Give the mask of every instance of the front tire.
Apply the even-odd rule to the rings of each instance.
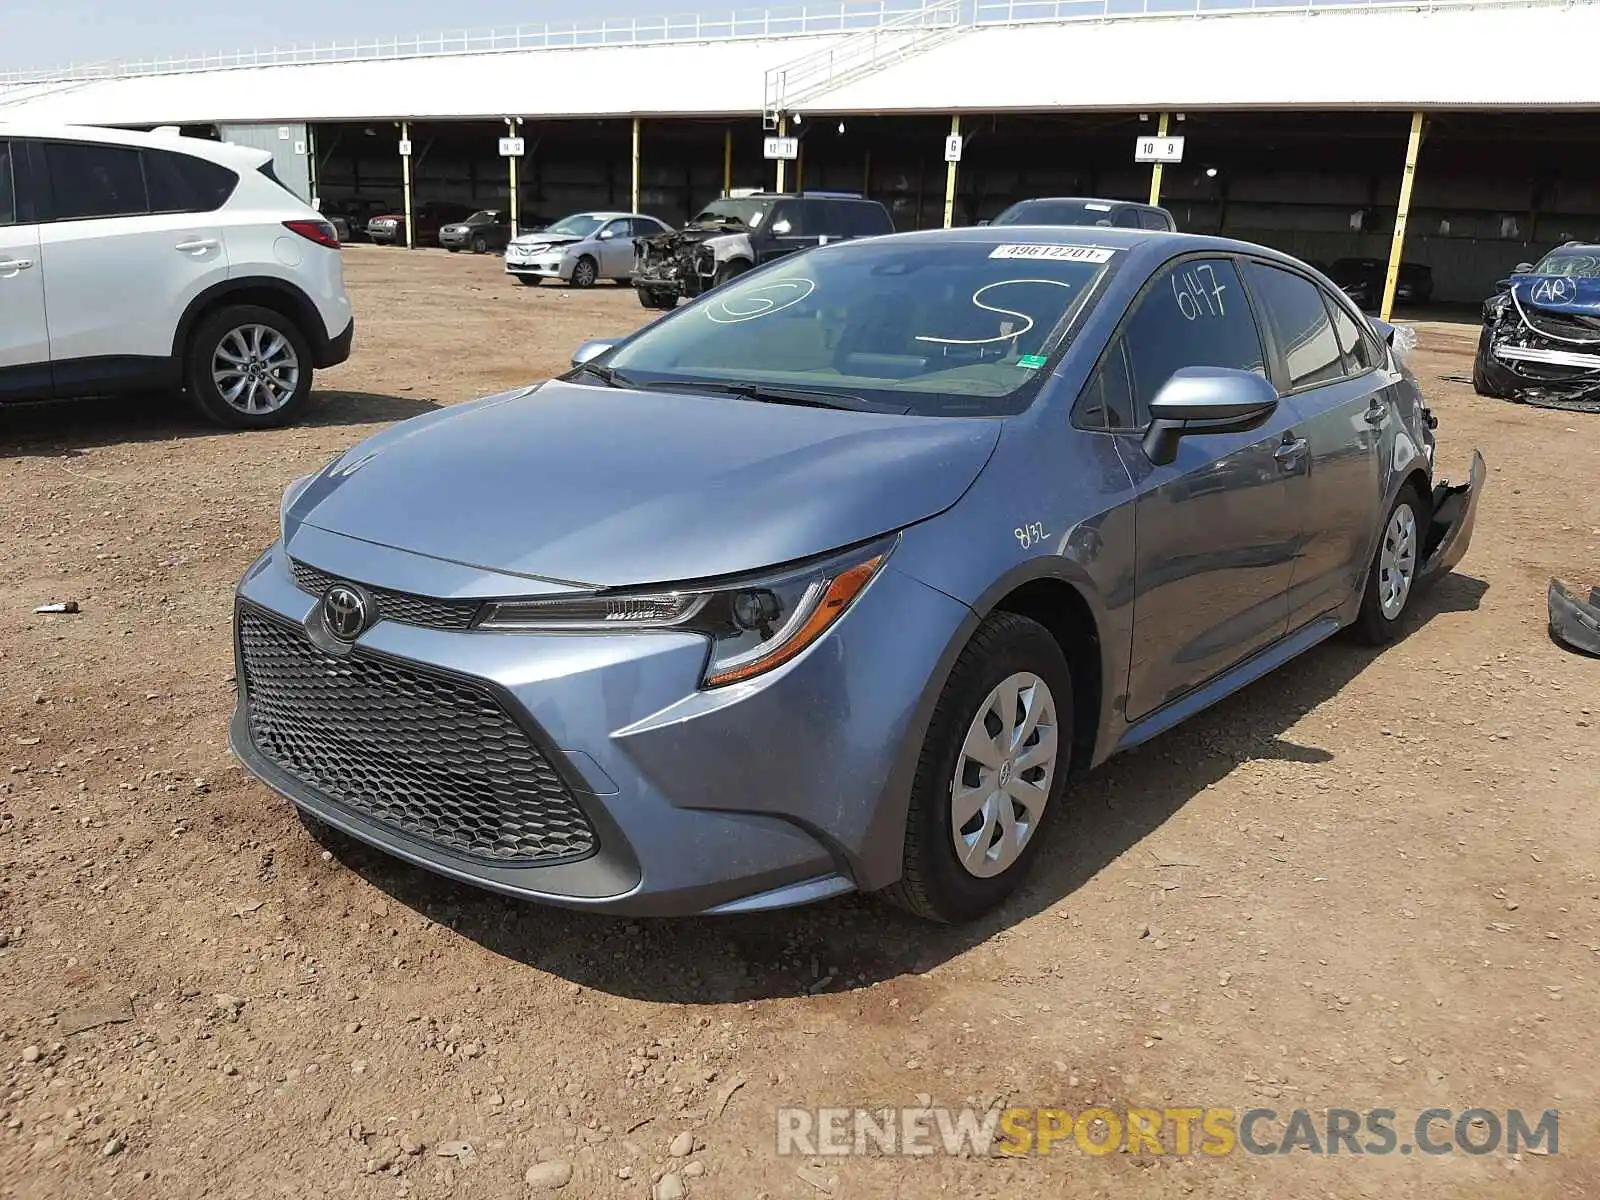
[[[1070,668],[1057,641],[1042,625],[1017,614],[998,611],[984,621],[960,655],[935,708],[914,779],[906,829],[902,878],[884,892],[888,900],[924,918],[949,924],[970,921],[1002,903],[1021,883],[1039,850],[1043,829],[1059,806],[1070,760],[1073,696]]]
[[[724,264],[716,270],[714,278],[714,286],[719,286],[736,278],[750,270],[750,264],[742,260],[732,260]]]
[[[471,244],[471,249],[474,254],[481,255],[488,253],[489,247],[487,239],[481,235],[473,237]]]
[[[1472,386],[1476,394],[1490,398],[1503,399],[1505,390],[1497,385],[1493,375],[1495,369],[1490,359],[1491,329],[1486,325],[1481,333],[1472,368]]]
[[[1374,646],[1390,644],[1399,634],[1422,564],[1424,534],[1428,527],[1430,514],[1415,486],[1408,484],[1400,493],[1386,516],[1382,533],[1370,567],[1360,611],[1352,630],[1360,640]]]
[[[187,395],[202,414],[221,425],[238,429],[278,428],[296,420],[308,402],[313,374],[310,349],[305,337],[291,320],[273,310],[251,304],[222,308],[201,320],[186,349],[185,376]]]
[[[515,275],[511,277],[521,286],[535,287],[539,286],[541,282],[541,277],[534,275]]]
[[[573,269],[568,285],[574,288],[585,289],[593,287],[598,277],[598,266],[594,259],[586,255],[578,260]]]

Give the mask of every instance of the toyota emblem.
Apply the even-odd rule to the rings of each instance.
[[[324,593],[321,604],[323,620],[329,632],[342,641],[353,642],[366,628],[369,622],[369,612],[368,603],[361,593],[346,585],[335,585]]]

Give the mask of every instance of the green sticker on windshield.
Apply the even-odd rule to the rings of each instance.
[[[1047,356],[1030,354],[1020,356],[1018,360],[1018,365],[1024,368],[1031,369],[1036,369],[1041,368],[1047,364]]]

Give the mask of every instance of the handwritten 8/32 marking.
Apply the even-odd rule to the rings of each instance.
[[[1017,528],[1013,530],[1013,534],[1021,547],[1026,550],[1042,542],[1049,536],[1040,522],[1033,522]]]

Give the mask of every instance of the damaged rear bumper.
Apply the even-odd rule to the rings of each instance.
[[[1481,451],[1474,450],[1468,480],[1461,484],[1438,483],[1433,489],[1431,522],[1426,543],[1427,555],[1418,577],[1418,586],[1425,586],[1448,574],[1466,554],[1473,536],[1478,505],[1488,470]]]
[[[1549,584],[1548,599],[1549,630],[1552,637],[1561,644],[1591,655],[1600,656],[1600,587],[1593,588],[1586,601],[1580,598],[1572,588],[1561,580],[1553,578]]]

